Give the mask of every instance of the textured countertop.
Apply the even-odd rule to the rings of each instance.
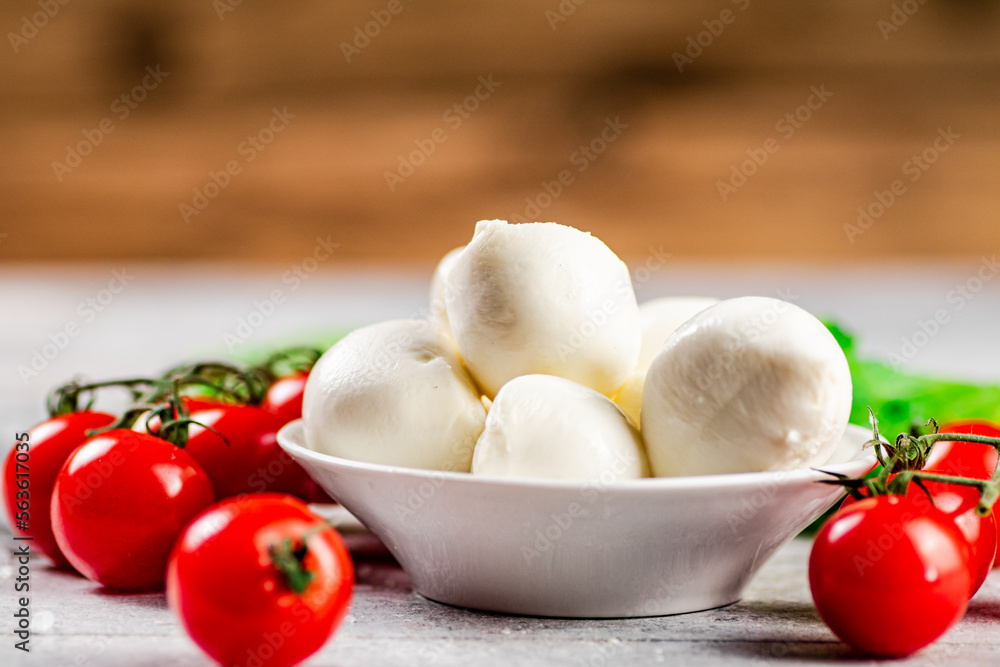
[[[36,266],[0,267],[0,305],[6,321],[0,330],[0,424],[5,442],[42,418],[45,392],[78,372],[96,378],[152,373],[191,356],[230,357],[226,337],[278,290],[283,298],[232,352],[265,351],[281,344],[320,340],[350,327],[382,319],[416,315],[424,308],[429,274],[366,269],[320,271],[297,283],[282,279],[289,267],[262,269],[197,265],[137,265],[133,266],[56,268]],[[390,559],[371,555],[358,557],[358,583],[351,613],[333,640],[308,665],[476,665],[745,664],[824,664],[852,657],[820,621],[811,603],[805,572],[810,542],[795,539],[775,555],[756,576],[741,602],[721,609],[673,617],[601,621],[524,618],[467,611],[425,600],[413,592],[407,577]],[[818,314],[833,315],[862,336],[862,351],[871,356],[902,355],[908,340],[916,351],[905,361],[915,369],[956,377],[1000,381],[1000,357],[995,336],[1000,290],[982,258],[942,266],[908,265],[846,268],[690,266],[668,264],[636,278],[640,300],[668,294],[700,294],[724,297],[751,294],[783,296]],[[8,621],[0,626],[0,661],[6,665],[210,665],[183,633],[160,594],[112,594],[81,578],[49,569],[40,558],[31,564],[32,653],[16,651],[10,615],[16,603],[12,559],[7,549],[0,552],[0,612]],[[904,663],[913,665],[996,664],[1000,658],[1000,573],[996,571],[973,601],[965,618],[936,644]],[[931,335],[917,336],[942,309],[946,317]],[[77,333],[63,340],[59,335],[72,322]],[[123,273],[124,281],[111,285],[113,269]],[[964,285],[968,297],[953,296]]]

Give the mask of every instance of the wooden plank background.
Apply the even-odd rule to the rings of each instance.
[[[311,251],[317,237],[330,238],[341,261],[428,262],[467,240],[477,219],[518,215],[567,223],[593,232],[626,258],[641,261],[653,246],[682,259],[865,261],[905,257],[976,256],[996,250],[1000,236],[1000,8],[995,0],[847,0],[835,3],[769,0],[695,2],[531,0],[408,0],[290,1],[178,0],[174,2],[19,0],[0,5],[0,228],[2,261],[140,258],[294,261]],[[199,214],[186,221],[181,209],[232,160],[240,169]],[[889,192],[897,179],[902,191],[864,233],[849,238],[844,225],[856,224],[859,207],[879,212],[876,192]],[[294,116],[250,162],[244,141],[265,129],[276,107]],[[725,199],[718,190],[733,168],[764,149],[768,159]],[[147,78],[147,66],[168,73],[123,119],[119,98]],[[391,189],[385,177],[421,143],[435,147],[411,175]],[[626,126],[581,173],[580,146],[591,144],[614,119]],[[99,128],[112,128],[70,172],[54,167]],[[343,47],[374,18],[390,19],[348,62]],[[500,83],[491,94],[473,99],[480,77]],[[545,196],[565,169],[572,178],[550,202]],[[916,173],[908,161],[926,151],[935,163]],[[815,88],[833,93],[825,102],[801,109]],[[791,135],[781,119],[798,112],[804,119]],[[456,126],[453,105],[477,106]],[[677,52],[697,55],[679,71]],[[525,198],[545,205],[533,216]]]

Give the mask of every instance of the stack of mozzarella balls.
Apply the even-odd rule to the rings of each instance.
[[[331,348],[312,370],[304,395],[303,420],[307,446],[316,451],[365,462],[503,477],[594,480],[780,470],[816,465],[826,460],[846,430],[853,390],[847,362],[838,344],[821,322],[797,306],[774,298],[746,297],[722,301],[708,298],[664,298],[638,305],[626,265],[600,239],[557,223],[510,224],[494,219],[478,223],[471,243],[448,254],[439,264],[432,283],[430,318],[388,321],[358,329]]]

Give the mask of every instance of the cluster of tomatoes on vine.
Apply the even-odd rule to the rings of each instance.
[[[353,589],[353,565],[337,532],[305,504],[332,501],[278,445],[276,432],[288,422],[300,417],[307,374],[321,353],[305,347],[280,352],[259,366],[243,367],[217,362],[183,365],[157,377],[89,383],[74,381],[56,389],[48,399],[49,418],[19,436],[4,465],[3,498],[12,529],[60,567],[71,568],[101,585],[125,591],[167,590],[168,600],[192,638],[211,656],[224,664],[289,665],[300,661],[323,645],[346,613]],[[130,391],[132,404],[119,415],[93,410],[96,393],[116,387]]]
[[[1000,471],[997,464],[1000,447],[1000,425],[981,420],[950,422],[940,427],[930,419],[922,436],[919,431],[900,435],[893,444],[882,439],[872,414],[873,439],[867,443],[875,448],[880,467],[876,473],[861,479],[840,478],[828,482],[845,486],[849,495],[816,535],[809,563],[810,588],[820,616],[839,638],[861,653],[890,657],[908,656],[935,641],[964,616],[968,602],[986,580],[997,556],[997,523],[994,510],[1000,507]]]

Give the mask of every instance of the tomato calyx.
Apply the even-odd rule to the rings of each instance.
[[[224,362],[214,361],[205,361],[178,366],[166,372],[163,377],[168,381],[180,381],[186,386],[201,385],[207,389],[210,397],[218,395],[237,404],[250,405],[259,405],[264,398],[271,381],[265,372],[257,368],[244,368]]]
[[[288,587],[297,594],[302,595],[314,578],[314,573],[306,567],[305,560],[309,553],[308,542],[311,536],[335,529],[329,522],[323,521],[303,532],[298,544],[290,538],[286,538],[280,542],[269,546],[269,554],[273,564],[282,574]]]
[[[215,428],[191,418],[189,409],[180,392],[182,381],[178,379],[173,382],[170,395],[162,403],[152,406],[136,406],[131,410],[151,411],[146,421],[146,429],[149,434],[162,439],[181,449],[187,445],[189,436],[188,426],[194,424],[202,427],[218,436],[228,448],[230,443],[227,437]]]
[[[127,389],[131,392],[133,401],[138,401],[153,387],[159,383],[157,379],[145,378],[129,378],[87,383],[83,383],[77,378],[54,389],[47,397],[46,406],[50,418],[83,410],[89,410],[93,405],[96,399],[96,390],[111,387],[122,387]],[[147,387],[141,391],[139,387]]]
[[[924,483],[931,482],[972,487],[979,491],[979,501],[974,510],[977,516],[986,518],[992,511],[992,507],[1000,497],[1000,465],[989,479],[978,479],[923,470],[935,443],[944,441],[977,443],[992,446],[1000,453],[1000,438],[964,433],[939,433],[938,423],[932,418],[924,425],[932,430],[928,433],[900,433],[892,445],[881,437],[874,412],[869,408],[870,421],[874,435],[864,446],[873,446],[881,469],[877,476],[857,479],[841,474],[826,472],[836,478],[822,482],[843,486],[854,499],[861,499],[867,496],[906,495],[910,484],[914,483],[931,498],[933,496]]]
[[[269,376],[271,382],[279,378],[298,373],[308,373],[316,363],[322,355],[322,351],[317,348],[306,346],[296,346],[277,351],[271,355],[263,362],[253,368]]]
[[[308,554],[305,535],[301,544],[296,547],[291,538],[286,538],[280,543],[269,545],[269,554],[273,565],[282,575],[287,586],[294,592],[299,595],[303,594],[314,578],[314,573],[307,569],[304,561]]]

